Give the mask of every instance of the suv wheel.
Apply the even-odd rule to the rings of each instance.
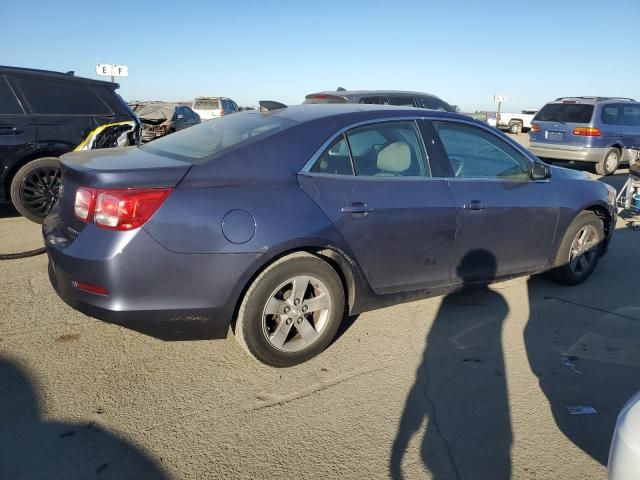
[[[295,365],[314,357],[325,349],[334,337],[344,315],[344,292],[341,280],[334,269],[322,259],[304,252],[300,252],[282,258],[265,269],[253,282],[246,293],[239,310],[235,328],[235,338],[248,353],[261,362],[276,367],[286,367]]]
[[[583,282],[591,275],[597,264],[602,250],[602,243],[604,239],[604,229],[602,220],[594,213],[589,211],[582,211],[568,229],[562,242],[556,260],[557,267],[551,272],[553,280],[566,285],[576,285]]]
[[[610,148],[605,154],[602,160],[595,165],[596,173],[603,176],[607,176],[615,173],[619,165],[620,161],[620,150],[616,148]]]
[[[59,160],[55,157],[45,157],[29,162],[18,170],[12,180],[10,190],[11,199],[18,212],[31,221],[41,224],[57,200],[59,195],[61,171]]]

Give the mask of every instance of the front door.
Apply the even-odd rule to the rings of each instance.
[[[449,186],[445,178],[433,178],[425,149],[416,122],[411,120],[373,124],[354,129],[336,139],[318,159],[308,172],[299,175],[301,185],[333,222],[348,244],[375,293],[390,293],[415,290],[451,283],[451,266],[456,226],[456,212]]]
[[[531,160],[504,139],[500,133],[467,123],[454,121],[433,121],[441,141],[442,153],[448,157],[451,167],[449,182],[458,213],[458,233],[455,247],[453,276],[462,282],[484,280],[532,271],[543,267],[547,262],[558,223],[558,200],[553,184],[548,180],[532,180],[530,176]]]

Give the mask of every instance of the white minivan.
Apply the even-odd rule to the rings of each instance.
[[[240,107],[231,99],[223,97],[196,97],[193,103],[192,108],[200,117],[203,122],[215,118],[229,114],[238,112]]]

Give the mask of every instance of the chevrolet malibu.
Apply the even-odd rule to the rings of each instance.
[[[309,360],[331,344],[343,317],[405,301],[456,290],[465,285],[548,271],[562,284],[578,284],[590,276],[607,247],[616,223],[615,190],[583,173],[546,165],[500,132],[462,115],[412,108],[349,104],[345,105],[303,105],[266,112],[251,111],[215,119],[141,146],[65,155],[62,159],[62,195],[43,225],[52,285],[66,303],[92,316],[164,339],[225,338],[230,326],[241,346],[259,361],[279,368]]]

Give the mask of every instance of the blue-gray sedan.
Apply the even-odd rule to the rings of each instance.
[[[319,354],[332,340],[343,317],[383,306],[458,289],[465,285],[548,271],[563,284],[579,284],[591,274],[615,230],[615,190],[581,172],[548,166],[500,132],[462,115],[411,108],[361,105],[303,105],[263,113],[255,111],[222,117],[137,147],[68,154],[62,157],[63,194],[43,225],[51,282],[61,298],[73,307],[92,316],[166,339],[225,338],[230,325],[241,345],[258,360],[274,366],[291,366]]]

